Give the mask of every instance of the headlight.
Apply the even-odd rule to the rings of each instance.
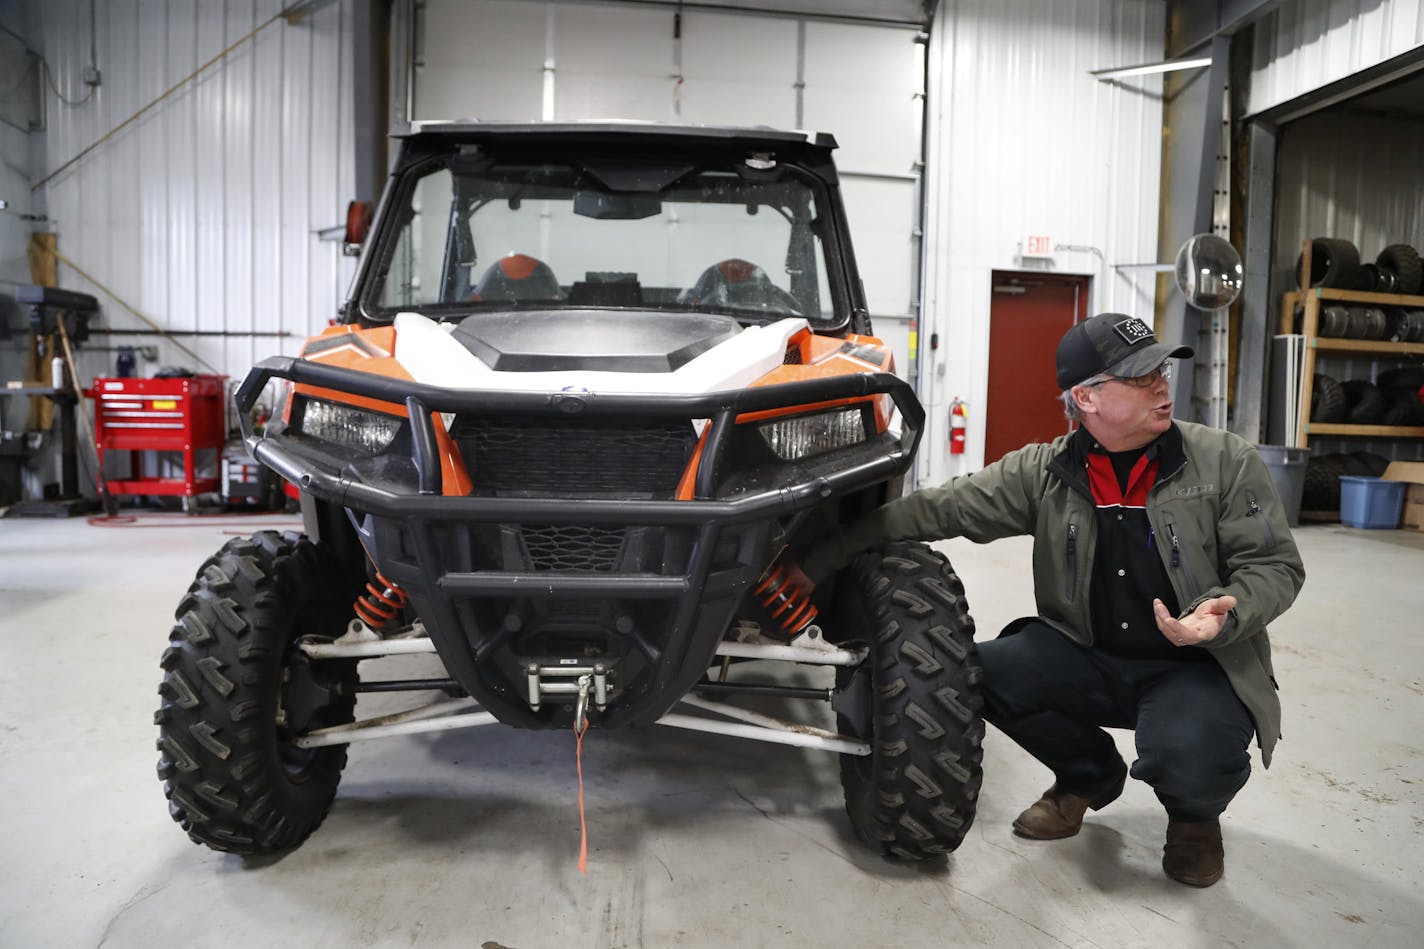
[[[381,453],[388,448],[400,430],[405,419],[367,410],[308,398],[304,404],[300,427],[303,434],[339,445],[373,454]]]
[[[758,425],[759,433],[776,456],[784,461],[797,460],[865,442],[867,435],[861,407],[845,409],[772,421]]]

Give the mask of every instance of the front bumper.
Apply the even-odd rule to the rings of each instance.
[[[923,428],[924,412],[908,384],[890,374],[867,374],[687,396],[449,390],[291,358],[272,358],[254,368],[236,394],[243,425],[263,388],[272,378],[407,407],[411,427],[410,490],[395,490],[301,437],[243,431],[253,456],[312,496],[347,510],[379,572],[408,592],[450,674],[500,721],[528,728],[567,725],[572,710],[559,702],[532,709],[523,685],[528,664],[602,660],[614,670],[615,689],[593,724],[609,727],[651,725],[704,675],[744,595],[764,573],[772,542],[793,533],[797,517],[826,502],[902,475],[911,462]],[[433,412],[462,417],[520,417],[567,425],[571,419],[708,420],[691,500],[444,495]],[[900,436],[885,435],[763,487],[744,483],[736,496],[719,497],[718,474],[741,415],[884,394],[892,400],[900,417]],[[563,529],[624,532],[617,561],[607,569],[532,569],[517,539],[521,530]]]

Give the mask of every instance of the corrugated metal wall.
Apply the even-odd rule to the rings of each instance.
[[[1085,0],[1048,4],[1027,0],[944,0],[936,14],[930,49],[930,104],[925,309],[922,342],[938,333],[940,349],[924,354],[921,395],[931,419],[919,462],[921,478],[933,482],[982,464],[987,376],[991,270],[1049,270],[1093,276],[1091,312],[1117,310],[1152,320],[1156,273],[1117,266],[1156,261],[1161,152],[1161,79],[1155,76],[1104,84],[1089,75],[1089,70],[1154,61],[1163,57],[1165,7],[1155,0]],[[968,451],[954,467],[946,451],[948,403],[957,396],[970,402]],[[1021,258],[1021,240],[1029,233],[1049,235],[1054,244],[1085,249],[1057,251],[1048,262]],[[1052,372],[1052,367],[1026,367],[1026,371]]]
[[[1388,244],[1405,243],[1424,250],[1424,120],[1344,113],[1337,109],[1309,116],[1283,127],[1279,144],[1271,299],[1272,333],[1279,324],[1280,296],[1296,284],[1296,262],[1306,237],[1338,237],[1355,243],[1363,261],[1371,261]],[[1424,459],[1424,442],[1409,440],[1316,438],[1310,440],[1317,451],[1368,451],[1392,458]],[[1406,362],[1400,357],[1371,359],[1356,356],[1320,355],[1315,369],[1338,380],[1359,379],[1374,381],[1381,371]]]
[[[1305,238],[1322,236],[1348,239],[1360,249],[1362,260],[1371,261],[1386,245],[1401,242],[1424,248],[1424,120],[1351,114],[1320,113],[1295,122],[1282,129],[1278,150],[1277,194],[1273,275],[1278,292],[1295,284],[1294,266]]]
[[[41,188],[60,253],[164,329],[235,334],[177,337],[213,368],[239,378],[254,361],[279,352],[289,353],[334,316],[354,265],[335,242],[321,241],[315,232],[344,222],[346,203],[353,194],[350,1],[335,0],[292,22],[279,18]],[[96,58],[103,82],[83,105],[67,105],[50,92],[43,155],[31,173],[37,179],[48,176],[213,57],[274,17],[285,5],[279,0],[100,0],[96,6]],[[90,63],[90,0],[31,0],[30,20],[59,92],[72,101],[85,97],[82,72]],[[66,266],[59,267],[60,285],[99,296],[107,327],[133,329],[143,325],[115,301]],[[159,342],[159,364],[212,371],[166,342]],[[83,376],[112,370],[114,354],[91,351],[81,357]],[[154,337],[113,337],[113,343],[155,343]]]
[[[1418,0],[1297,0],[1282,5],[1256,24],[1248,112],[1254,114],[1283,103],[1424,44],[1424,5]]]
[[[1341,237],[1352,241],[1369,261],[1386,245],[1398,241],[1424,247],[1424,193],[1418,170],[1424,166],[1424,132],[1417,121],[1352,114],[1338,107],[1288,123],[1281,129],[1278,147],[1269,320],[1272,333],[1279,324],[1280,294],[1295,284],[1294,266],[1305,237]],[[1275,107],[1424,45],[1424,6],[1417,0],[1297,0],[1262,19],[1255,27],[1248,113],[1254,114]],[[1396,458],[1424,458],[1424,443],[1406,440],[1316,438],[1311,441],[1315,451],[1368,451]],[[1317,371],[1342,379],[1372,379],[1398,361],[1327,356],[1317,360]]]

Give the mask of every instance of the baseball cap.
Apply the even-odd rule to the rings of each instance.
[[[1168,358],[1191,358],[1195,353],[1191,347],[1160,342],[1149,326],[1140,319],[1119,313],[1102,313],[1075,325],[1065,333],[1057,348],[1056,360],[1057,383],[1060,389],[1066,390],[1100,373],[1126,378],[1144,375],[1151,372]]]

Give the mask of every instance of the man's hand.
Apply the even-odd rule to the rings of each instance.
[[[1160,599],[1154,599],[1153,608],[1157,626],[1164,636],[1175,645],[1182,646],[1196,645],[1214,639],[1221,631],[1231,610],[1237,606],[1237,599],[1228,594],[1201,602],[1192,613],[1181,619],[1174,618]]]

